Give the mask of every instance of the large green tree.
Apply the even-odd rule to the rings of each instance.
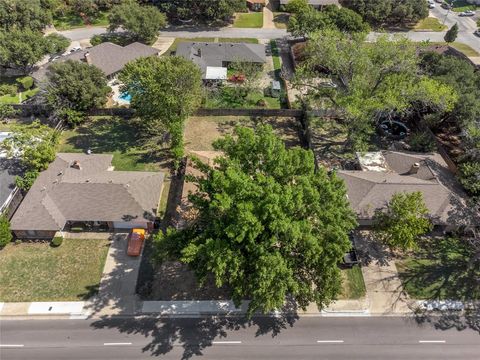
[[[189,197],[199,216],[185,230],[169,232],[156,238],[157,260],[161,261],[170,257],[178,258],[189,265],[203,282],[212,272],[217,286],[226,286],[231,289],[233,300],[237,306],[245,299],[250,299],[249,314],[258,310],[266,312],[281,308],[290,295],[303,309],[311,302],[316,302],[321,309],[337,297],[341,290],[341,276],[337,266],[351,245],[347,234],[356,226],[355,214],[350,210],[343,182],[333,174],[329,175],[322,167],[316,171],[312,152],[300,148],[286,149],[284,142],[275,135],[271,127],[262,125],[254,130],[240,127],[235,129],[234,136],[227,136],[213,143],[215,148],[225,155],[218,159],[216,166],[207,166],[197,161],[197,165],[204,175],[188,179],[196,184],[199,191]]]
[[[381,238],[381,240],[393,248],[398,248],[404,250],[411,250],[417,248],[417,244],[419,237],[425,234],[432,229],[432,223],[428,216],[429,212],[423,201],[423,197],[421,192],[413,192],[411,193],[397,193],[393,195],[387,206],[385,211],[378,211],[375,215],[375,222],[374,226],[376,234]]]
[[[408,25],[413,24],[428,16],[428,11],[427,2],[422,0],[341,0],[342,5],[355,11],[361,15],[365,20],[373,26],[390,25]]]
[[[458,33],[459,28],[457,23],[455,23],[446,33],[444,37],[444,40],[448,43],[454,42],[456,40]]]
[[[243,0],[211,0],[207,1],[187,0],[158,0],[156,2],[162,12],[166,13],[170,19],[179,20],[189,20],[197,22],[223,22],[229,20],[233,15],[235,11],[246,8],[246,2]]]
[[[48,126],[42,124],[37,120],[32,123],[27,125],[14,125],[11,130],[11,135],[3,141],[0,147],[6,150],[10,156],[20,157],[22,166],[25,170],[25,175],[21,178],[17,178],[16,184],[24,190],[28,190],[33,183],[39,172],[45,170],[51,162],[55,159],[56,149],[59,140],[59,136],[58,132]]]
[[[380,36],[374,45],[365,41],[366,35],[362,33],[347,34],[334,30],[328,29],[311,35],[306,48],[306,62],[298,69],[295,82],[297,87],[308,90],[304,98],[314,106],[331,107],[337,109],[348,128],[348,145],[356,150],[364,150],[369,136],[373,131],[376,119],[395,113],[397,116],[411,112],[421,112],[429,110],[440,112],[451,111],[457,99],[455,91],[449,86],[421,74],[419,70],[419,58],[417,54],[417,45],[404,38],[390,40],[385,36]],[[330,78],[331,83],[318,81],[322,77]],[[323,74],[318,69],[324,69]]]
[[[50,11],[42,7],[42,0],[0,0],[0,28],[5,31],[20,30],[27,30],[40,31],[44,29],[46,25],[50,24],[52,20],[52,16]]]
[[[121,27],[128,35],[132,40],[145,42],[146,43],[152,43],[157,39],[159,31],[162,28],[166,26],[166,18],[164,14],[159,11],[155,6],[142,6],[133,0],[127,0],[121,4],[113,7],[109,15],[109,20],[110,24],[108,29],[111,33]]]
[[[70,109],[80,112],[85,112],[95,107],[100,107],[104,105],[108,94],[111,90],[107,85],[107,80],[103,72],[99,69],[95,67],[79,61],[67,60],[68,61],[55,63],[49,66],[48,71],[48,80],[46,88],[46,101],[56,110]]]
[[[132,96],[131,107],[135,109],[137,114],[142,120],[144,131],[153,136],[162,136],[167,130],[171,137],[171,148],[174,156],[179,159],[183,156],[183,133],[185,120],[200,105],[202,94],[202,85],[200,69],[190,61],[180,57],[145,57],[127,64],[118,77],[123,84],[122,91],[127,92]]]
[[[55,34],[44,36],[42,33],[30,30],[13,30],[6,32],[0,30],[0,65],[9,68],[15,68],[23,71],[26,73],[30,72],[34,65],[46,55],[61,52],[69,45],[70,41],[61,35]]]
[[[338,8],[337,6],[333,5],[326,6],[323,11],[319,11],[307,4],[306,7],[300,6],[293,8],[296,12],[290,17],[287,30],[295,36],[305,36],[313,32],[327,28],[332,28],[347,32],[365,32],[369,31],[369,27],[356,12],[347,8]]]

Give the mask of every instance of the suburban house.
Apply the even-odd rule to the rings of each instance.
[[[205,80],[223,80],[227,79],[227,68],[230,63],[235,62],[245,62],[254,63],[262,65],[266,62],[266,57],[265,46],[261,44],[239,43],[225,43],[203,42],[181,42],[177,48],[176,55],[192,61],[199,66],[202,72],[202,78]]]
[[[337,175],[345,181],[347,188],[349,201],[352,208],[357,214],[360,225],[368,226],[373,224],[373,218],[375,211],[384,208],[395,193],[404,192],[422,192],[425,204],[429,211],[431,219],[436,226],[446,230],[461,225],[471,225],[480,223],[479,214],[474,211],[470,214],[461,187],[456,183],[454,175],[449,169],[439,154],[416,154],[391,151],[380,151],[382,152],[357,153],[358,164],[361,170],[338,170]]]
[[[59,153],[54,161],[39,176],[27,194],[11,220],[11,229],[18,238],[51,239],[57,231],[68,230],[75,228],[100,231],[140,228],[152,229],[156,218],[156,214],[163,186],[164,175],[160,172],[113,171],[112,162],[112,155],[97,154]]]
[[[246,0],[248,6],[250,10],[255,11],[262,11],[262,10],[265,5],[265,0]]]
[[[93,47],[71,53],[58,59],[57,62],[71,60],[78,61],[82,61],[90,65],[93,65],[103,71],[108,78],[114,77],[117,73],[121,71],[127,63],[142,57],[155,56],[159,55],[159,50],[138,42],[135,42],[124,47],[109,42],[105,42]],[[43,81],[46,77],[48,71],[48,67],[53,63],[51,62],[35,71],[31,76],[38,82]]]
[[[308,0],[309,5],[310,5],[318,9],[320,9],[324,6],[330,5],[334,5],[339,6],[339,0]],[[290,1],[291,0],[280,0],[280,5],[287,5]]]

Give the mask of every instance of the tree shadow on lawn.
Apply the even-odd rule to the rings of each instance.
[[[480,305],[477,296],[480,285],[478,280],[471,272],[470,257],[456,248],[450,253],[442,253],[442,244],[435,249],[432,245],[423,259],[409,260],[409,266],[399,271],[399,275],[406,290],[410,290],[410,295],[428,300],[436,300],[441,299],[462,301],[469,305],[465,311],[449,310],[437,310],[415,309],[415,321],[419,324],[431,323],[436,329],[445,330],[454,328],[458,330],[471,329],[480,332]],[[420,289],[420,293],[415,293],[415,289]]]
[[[159,167],[171,169],[172,161],[168,148],[162,147],[166,142],[165,136],[154,138],[143,134],[133,120],[127,120],[120,117],[111,117],[91,120],[76,129],[75,134],[67,139],[65,142],[76,150],[85,152],[89,149],[94,153],[100,154],[105,153],[118,153],[122,155],[112,161],[117,168],[128,170],[139,164],[147,165],[154,163],[158,163]]]

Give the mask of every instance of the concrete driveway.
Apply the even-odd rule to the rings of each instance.
[[[137,298],[136,291],[136,286],[141,259],[141,256],[137,257],[132,257],[127,255],[127,249],[128,233],[116,233],[111,236],[112,241],[109,249],[104,267],[103,274],[98,294],[88,301],[85,307],[92,315],[101,316],[128,314],[132,314],[135,309],[135,305]]]

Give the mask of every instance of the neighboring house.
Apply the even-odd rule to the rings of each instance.
[[[61,62],[69,60],[82,61],[88,64],[93,65],[103,71],[108,78],[114,77],[118,72],[122,70],[127,63],[142,57],[155,56],[159,55],[159,50],[141,43],[135,42],[124,47],[109,42],[105,42],[93,47],[78,51],[59,58],[56,62]],[[32,77],[38,82],[45,80],[50,65],[55,62],[50,62],[33,73]]]
[[[357,154],[358,159],[361,170],[339,170],[336,174],[345,181],[348,192],[348,197],[351,207],[357,213],[359,224],[368,226],[373,224],[373,217],[376,211],[384,208],[395,193],[404,192],[421,192],[426,206],[434,224],[445,229],[453,228],[463,224],[467,225],[480,224],[478,213],[470,213],[462,190],[440,155],[435,153],[431,155],[406,153],[391,151],[378,152]]]
[[[253,11],[262,11],[262,10],[265,5],[265,0],[246,0],[247,4],[248,7]]]
[[[259,64],[263,65],[266,61],[265,45],[260,44],[240,43],[224,43],[202,42],[181,42],[177,48],[176,55],[192,61],[199,66],[202,72],[202,78],[205,80],[225,80],[227,77],[227,68],[230,63],[235,62],[246,62]]]
[[[23,172],[20,165],[20,161],[17,159],[8,158],[6,151],[0,151],[0,214],[5,213],[9,214],[14,211],[16,203],[14,200],[16,198],[19,191],[15,184],[15,180],[17,176],[22,176]],[[7,132],[0,132],[0,143],[8,137],[9,133]]]
[[[339,0],[308,0],[308,3],[312,6],[320,9],[324,6],[329,5],[335,5],[339,6]],[[280,0],[280,5],[287,5],[290,1],[291,0]]]
[[[475,5],[480,5],[480,0],[466,0],[467,2],[467,3]]]
[[[11,220],[11,229],[18,238],[51,239],[57,231],[66,230],[76,227],[88,229],[117,230],[136,228],[152,229],[156,218],[156,214],[163,186],[164,174],[159,172],[114,171],[111,165],[112,155],[92,155],[73,153],[59,153],[54,161],[49,165],[48,169],[41,173],[27,194]]]

